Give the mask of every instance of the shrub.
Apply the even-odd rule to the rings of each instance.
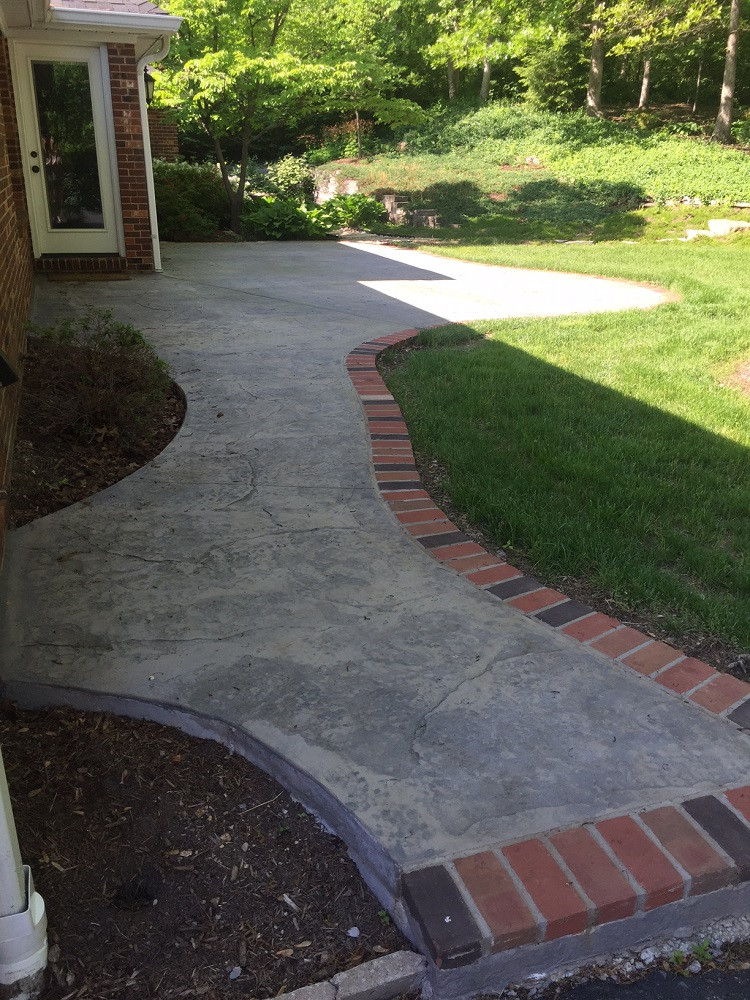
[[[158,415],[172,384],[166,365],[135,327],[114,320],[111,310],[92,310],[79,319],[64,319],[46,327],[33,327],[28,349],[35,354],[37,363],[30,369],[23,390],[35,398],[40,425],[51,435],[71,435],[89,441],[95,434],[116,436],[122,446],[135,445],[146,427],[151,426]],[[57,391],[51,393],[35,382],[47,378],[53,370]]]
[[[266,187],[273,193],[285,198],[296,197],[303,201],[312,200],[315,184],[311,168],[306,156],[296,157],[289,153],[280,160],[268,166]]]
[[[246,239],[283,239],[322,238],[335,227],[326,222],[317,209],[309,209],[295,198],[277,198],[273,196],[251,198],[242,216],[242,232]]]
[[[154,160],[154,176],[158,224],[161,237],[166,240],[185,241],[209,239],[229,225],[228,202],[221,178],[216,167],[209,164],[176,163]]]
[[[318,218],[326,222],[333,229],[346,227],[350,228],[367,229],[385,220],[386,212],[384,205],[379,200],[363,194],[342,195],[338,195],[326,202],[319,209],[314,210]]]

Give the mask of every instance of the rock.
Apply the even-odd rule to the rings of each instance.
[[[646,966],[654,962],[656,958],[656,954],[655,950],[650,948],[645,948],[640,954],[640,959]]]
[[[440,216],[436,213],[435,209],[416,209],[411,211],[411,226],[422,226],[430,228],[438,228],[440,223]]]
[[[694,961],[688,966],[687,971],[692,975],[696,975],[702,971],[702,965],[698,960]]]
[[[724,236],[736,232],[750,229],[750,222],[745,222],[740,220],[722,219],[709,219],[708,224],[709,230],[712,236]]]

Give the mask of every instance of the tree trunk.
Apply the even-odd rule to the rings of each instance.
[[[646,109],[648,105],[651,80],[651,56],[648,55],[644,58],[642,83],[638,108],[641,110]]]
[[[450,102],[455,101],[457,95],[456,78],[456,74],[452,59],[449,58],[447,65],[447,75],[448,95],[448,99]]]
[[[730,142],[736,76],[741,6],[740,0],[732,0],[730,14],[728,37],[720,106],[712,136],[713,141],[725,143]]]
[[[361,161],[362,155],[361,128],[360,118],[358,110],[355,110],[356,132],[357,142],[357,146],[358,154],[357,159]]]
[[[592,45],[588,86],[584,108],[587,115],[594,117],[602,117],[601,102],[605,48],[602,23],[595,22],[592,27],[591,37]]]
[[[484,59],[483,67],[482,80],[480,90],[480,103],[486,103],[489,98],[490,87],[492,68],[491,64],[487,58]]]
[[[694,97],[692,108],[692,114],[696,113],[698,104],[700,87],[702,79],[703,59],[701,56],[698,67]]]

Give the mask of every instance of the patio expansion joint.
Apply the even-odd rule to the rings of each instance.
[[[635,921],[654,910],[750,882],[750,785],[694,795],[692,799],[591,820],[572,829],[545,831],[513,844],[491,845],[467,858],[448,858],[406,870],[401,877],[399,895],[437,969],[457,968],[498,952],[585,933],[615,921]],[[376,486],[397,523],[420,549],[497,601],[615,662],[619,669],[632,670],[670,694],[746,732],[750,731],[750,685],[546,586],[477,544],[450,521],[424,488],[416,468],[407,427],[399,409],[373,362],[381,351],[416,338],[418,329],[368,340],[346,358],[346,367],[367,419]],[[431,716],[464,685],[473,682],[492,669],[492,661],[446,693],[420,718],[411,741],[411,752],[420,757],[415,745]],[[730,816],[732,830],[722,831]]]

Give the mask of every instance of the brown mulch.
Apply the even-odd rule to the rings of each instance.
[[[183,421],[185,413],[184,397],[177,386],[173,385],[154,423],[135,444],[126,443],[103,427],[87,441],[68,435],[51,434],[39,426],[33,400],[22,396],[12,464],[10,499],[11,527],[18,527],[92,495],[122,479],[157,456],[175,436]],[[53,393],[57,391],[52,370],[48,381],[41,380],[41,390]],[[26,356],[25,369],[34,364],[35,359],[33,353]]]
[[[363,883],[342,842],[327,832],[273,780],[223,747],[156,724],[62,709],[22,713],[6,702],[0,711],[0,736],[24,861],[30,865],[48,911],[52,976],[45,1000],[100,1000],[126,996],[132,1000],[251,997],[266,998],[326,979],[338,972],[409,945]]]
[[[659,621],[659,616],[647,611],[637,611],[627,608],[593,586],[590,581],[575,576],[554,574],[540,574],[534,564],[523,551],[515,549],[508,553],[499,548],[497,542],[479,526],[469,521],[466,515],[453,504],[445,488],[448,473],[439,462],[415,451],[415,462],[424,487],[434,501],[463,532],[489,552],[509,561],[527,575],[541,578],[546,586],[559,590],[567,596],[639,630],[650,637],[675,647],[691,657],[703,660],[719,671],[729,673],[743,680],[750,681],[750,656],[742,649],[727,642],[720,637],[695,630],[670,631]],[[406,352],[424,349],[419,345],[406,343],[389,349],[386,355],[378,360],[378,366],[384,375],[397,366]],[[749,392],[750,388],[750,362],[747,373]],[[475,344],[468,344],[465,349],[471,349]]]

